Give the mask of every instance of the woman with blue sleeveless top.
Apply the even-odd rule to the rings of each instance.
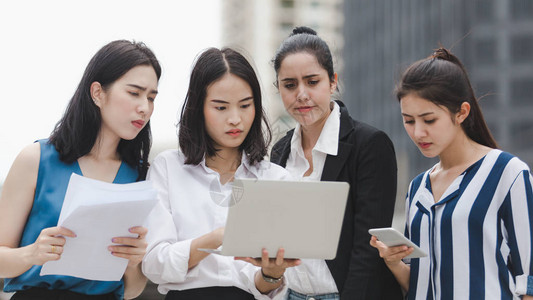
[[[116,237],[109,247],[110,254],[129,260],[123,279],[119,281],[96,281],[67,276],[50,275],[40,276],[41,267],[45,262],[60,259],[65,241],[64,236],[75,238],[75,232],[56,226],[71,173],[107,182],[120,183],[129,183],[145,179],[148,166],[147,160],[151,142],[149,121],[153,110],[161,68],[153,52],[142,43],[119,40],[106,45],[98,51],[89,63],[63,117],[57,124],[49,139],[36,142],[24,148],[15,160],[5,181],[0,199],[0,276],[5,279],[4,292],[15,292],[13,299],[112,299],[133,298],[141,293],[147,281],[141,271],[141,262],[146,250],[145,236],[148,230],[143,227],[130,227],[130,232],[138,234],[137,238]]]

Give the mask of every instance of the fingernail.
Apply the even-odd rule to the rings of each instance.
[[[118,241],[116,240],[118,239],[114,238],[113,237],[112,242],[116,242],[115,243]]]

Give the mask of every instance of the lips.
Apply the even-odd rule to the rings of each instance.
[[[429,148],[432,144],[433,143],[425,143],[419,142],[418,144],[420,148],[425,149]]]
[[[140,120],[136,120],[131,122],[133,125],[134,126],[140,129],[141,128],[144,126],[145,122],[144,120],[138,119]]]
[[[227,131],[226,134],[230,134],[229,135],[234,137],[239,136],[242,132],[242,130],[238,129],[234,129]]]
[[[295,108],[298,112],[303,113],[305,113],[311,111],[313,108],[313,106],[302,106]]]

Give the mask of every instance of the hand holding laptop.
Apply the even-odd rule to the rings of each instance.
[[[235,260],[242,260],[262,268],[263,276],[275,278],[281,278],[284,273],[286,268],[297,266],[301,263],[301,259],[285,259],[284,257],[285,251],[282,247],[278,249],[277,254],[275,258],[270,258],[267,250],[263,248],[262,251],[262,255],[260,258],[244,257],[235,257]]]

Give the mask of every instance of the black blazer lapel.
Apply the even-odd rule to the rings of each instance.
[[[288,131],[286,135],[280,140],[275,144],[271,152],[271,156],[270,160],[274,163],[279,165],[284,168],[286,167],[286,163],[290,154],[291,148],[291,142],[294,131],[294,129]]]
[[[352,148],[351,144],[343,142],[339,142],[338,151],[337,156],[327,155],[322,174],[321,181],[336,181],[341,170],[345,164],[348,158]]]

